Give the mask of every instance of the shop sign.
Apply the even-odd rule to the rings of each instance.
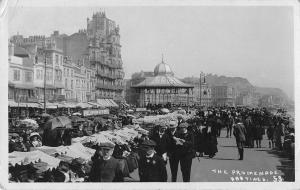
[[[109,109],[89,109],[87,110],[83,110],[83,116],[87,116],[102,115],[109,114]]]
[[[136,111],[139,112],[147,111],[146,108],[136,108]]]

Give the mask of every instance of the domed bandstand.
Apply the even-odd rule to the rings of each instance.
[[[144,81],[132,87],[136,89],[136,90],[139,95],[138,101],[139,107],[146,107],[150,105],[160,105],[164,107],[167,105],[173,105],[186,106],[193,102],[192,101],[193,86],[188,84],[184,83],[174,76],[174,74],[169,65],[163,61],[155,67],[154,72],[154,77],[147,77]]]

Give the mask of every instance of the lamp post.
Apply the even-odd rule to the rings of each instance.
[[[45,50],[45,54],[44,67],[44,113],[46,113],[46,69],[47,58],[46,54],[47,55]]]
[[[199,85],[200,83],[199,88],[199,101],[200,107],[201,109],[201,105],[202,91],[201,92],[202,84],[202,78],[201,80],[202,74],[202,70],[200,73],[200,77],[199,81],[200,79],[199,83],[200,81]]]
[[[200,75],[200,80],[199,78],[200,82],[199,80],[200,84],[199,94],[200,104],[200,108],[202,105],[202,76],[204,76],[204,81],[203,81],[205,86],[206,82],[205,79],[205,75],[201,70]]]

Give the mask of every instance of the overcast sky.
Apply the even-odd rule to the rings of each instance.
[[[170,65],[177,77],[181,78],[189,76],[199,76],[200,71],[221,75],[246,77],[253,85],[267,87],[277,87],[282,89],[291,97],[294,92],[293,28],[293,13],[291,7],[215,7],[211,6],[179,7],[136,7],[104,7],[90,8],[86,7],[76,8],[65,8],[61,7],[51,8],[11,8],[9,12],[9,36],[14,35],[18,32],[26,37],[30,35],[44,35],[48,36],[55,30],[70,35],[86,27],[86,18],[91,17],[94,12],[105,9],[107,17],[115,21],[120,27],[123,63],[124,63],[125,78],[130,78],[132,73],[142,71],[152,71],[161,60],[162,53],[166,62]]]

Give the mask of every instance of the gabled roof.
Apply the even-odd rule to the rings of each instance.
[[[183,87],[188,88],[186,87],[193,88],[193,85],[188,84],[184,83],[175,77],[174,76],[166,75],[157,75],[159,76],[151,77],[147,77],[145,80],[138,84],[133,86],[134,88],[151,87],[179,87],[177,88]]]

